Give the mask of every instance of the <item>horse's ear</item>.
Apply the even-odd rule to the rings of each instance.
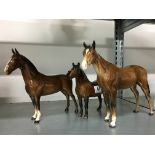
[[[75,65],[73,61],[72,65],[74,68]]]
[[[20,55],[16,48],[15,47],[15,51],[17,55]]]
[[[12,49],[12,53],[15,54],[15,52],[13,48]]]
[[[83,42],[83,45],[86,50],[87,46],[85,42]]]
[[[93,49],[95,49],[96,44],[94,40],[92,44]]]
[[[79,61],[77,65],[80,67],[80,64]]]

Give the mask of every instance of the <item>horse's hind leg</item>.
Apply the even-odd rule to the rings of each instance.
[[[100,111],[102,107],[102,100],[101,93],[98,97],[99,103],[99,107],[98,105],[97,111]]]
[[[84,118],[88,118],[88,107],[89,97],[85,97],[84,99],[85,105],[85,113]]]
[[[144,83],[140,83],[139,85],[144,93],[148,103],[149,109],[149,115],[153,115],[154,114],[153,109],[153,103],[150,95],[150,91],[149,86],[147,82],[146,81],[144,85]]]
[[[67,107],[66,105],[65,111],[68,112],[69,111],[70,101],[68,93],[66,91],[62,91],[62,92],[66,97],[67,103]]]
[[[136,105],[135,110],[132,111],[136,113],[139,112],[139,93],[137,89],[136,90],[136,86],[130,88],[134,95],[136,99]]]

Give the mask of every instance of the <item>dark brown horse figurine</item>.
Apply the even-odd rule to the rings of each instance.
[[[39,123],[41,115],[40,108],[40,97],[43,96],[59,92],[60,91],[66,96],[67,100],[67,106],[65,110],[66,112],[67,110],[68,112],[70,103],[69,96],[71,96],[75,104],[75,111],[77,114],[78,110],[78,106],[74,96],[72,92],[72,80],[66,75],[60,75],[48,76],[43,74],[39,72],[33,64],[27,58],[22,55],[15,49],[15,51],[12,49],[13,54],[10,61],[9,61],[5,67],[4,72],[7,74],[11,74],[12,72],[18,68],[20,69],[25,83],[25,87],[26,91],[29,95],[31,99],[34,106],[34,113],[32,117],[32,121],[33,119],[35,123]]]
[[[95,49],[95,41],[93,41],[92,46],[87,46],[84,41],[83,46],[84,44],[83,58],[82,65],[83,69],[87,69],[88,65],[92,64],[97,74],[97,81],[100,87],[101,87],[104,94],[105,101],[106,105],[106,115],[105,120],[108,121],[110,120],[110,116],[111,114],[111,118],[110,127],[115,127],[116,119],[116,100],[117,90],[122,89],[130,88],[134,94],[136,99],[136,107],[134,111],[134,112],[138,112],[139,110],[139,94],[137,89],[136,88],[137,85],[139,85],[144,93],[146,98],[148,102],[149,110],[149,114],[153,116],[153,110],[148,82],[147,77],[147,71],[143,68],[141,66],[133,65],[122,68],[119,68],[112,64],[107,61],[98,54]]]
[[[80,117],[84,116],[83,115],[83,108],[82,99],[84,99],[85,105],[85,113],[84,117],[87,118],[88,118],[88,107],[89,97],[98,97],[99,103],[99,108],[98,106],[97,111],[100,111],[101,110],[102,104],[101,92],[98,92],[100,91],[95,92],[94,86],[98,86],[97,82],[90,82],[83,70],[80,68],[80,64],[79,62],[76,66],[73,62],[72,64],[73,66],[71,70],[69,71],[68,72],[68,76],[71,78],[75,78],[76,80],[76,86],[75,90],[79,101],[80,111]]]

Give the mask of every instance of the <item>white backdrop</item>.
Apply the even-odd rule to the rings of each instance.
[[[104,58],[113,63],[114,63],[113,36],[114,38],[114,23],[111,21],[81,20],[32,20],[34,21],[29,20],[27,21],[0,21],[0,89],[0,97],[1,101],[6,102],[26,102],[30,100],[24,89],[24,84],[19,70],[15,71],[12,75],[8,76],[4,75],[3,70],[6,63],[11,55],[11,48],[16,48],[24,55],[32,61],[39,71],[43,73],[48,75],[59,74],[65,74],[71,67],[72,62],[81,62],[82,58],[82,49],[83,51],[82,42],[85,41],[90,43],[94,40],[96,40],[97,46],[97,50]],[[151,94],[154,95],[155,93],[154,75],[155,71],[155,63],[154,59],[155,55],[155,26],[150,24],[144,24],[132,30],[125,33],[125,65],[136,64],[140,65],[144,67],[148,70],[149,76],[149,81],[151,90]],[[66,98],[59,93],[48,96],[42,98],[42,100],[62,100]],[[91,79],[95,79],[95,72],[91,66],[86,72]],[[125,96],[132,96],[131,92],[127,90],[124,91]],[[141,96],[142,94],[140,90]]]

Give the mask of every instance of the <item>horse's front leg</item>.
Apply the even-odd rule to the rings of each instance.
[[[40,97],[35,97],[36,108],[37,112],[37,116],[34,122],[35,123],[39,123],[40,121],[41,116],[40,107]]]
[[[110,92],[110,96],[111,106],[111,121],[109,127],[113,127],[112,128],[116,127],[116,99],[117,91],[116,90],[112,90],[114,91]]]
[[[104,120],[108,122],[110,119],[110,107],[109,94],[108,92],[103,92],[104,100],[106,107],[106,115],[104,119]]]
[[[34,113],[31,118],[31,120],[35,120],[37,116],[37,110],[36,106],[35,99],[34,97],[30,96],[34,109]]]

